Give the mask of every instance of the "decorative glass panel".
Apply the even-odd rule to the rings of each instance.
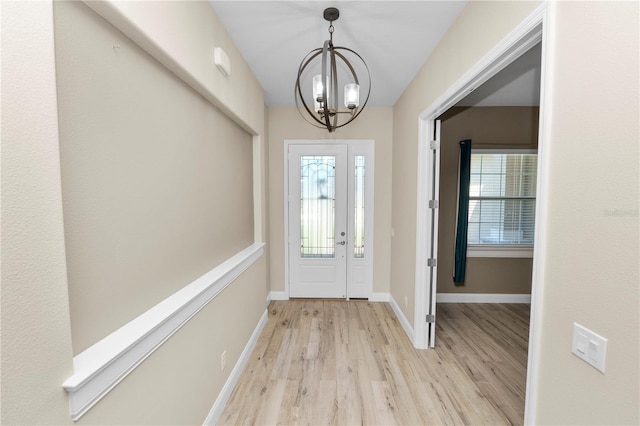
[[[364,221],[365,215],[365,156],[357,155],[356,154],[354,168],[355,166],[355,191],[354,244],[354,258],[364,258],[365,242],[365,235],[364,231],[365,227]]]
[[[301,225],[300,234],[301,258],[335,258],[335,166],[336,156],[328,156],[301,156],[300,173],[301,192],[300,213]]]

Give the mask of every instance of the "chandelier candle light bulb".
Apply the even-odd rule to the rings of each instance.
[[[325,102],[323,98],[323,88],[326,87],[327,89],[327,104],[329,97],[329,79],[330,78],[326,77],[325,82],[325,86],[323,86],[322,75],[315,75],[313,78],[313,95],[315,111],[318,113],[320,113],[322,106]]]
[[[345,85],[344,90],[344,103],[346,108],[353,110],[359,106],[359,84],[352,83]]]

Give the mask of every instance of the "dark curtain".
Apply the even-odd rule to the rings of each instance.
[[[459,143],[460,147],[459,182],[458,211],[456,236],[455,253],[454,283],[464,283],[466,270],[466,263],[468,222],[469,200],[470,173],[472,140],[464,140]]]

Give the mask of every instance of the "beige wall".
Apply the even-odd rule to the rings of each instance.
[[[134,425],[202,425],[236,361],[239,357],[265,308],[265,296],[262,291],[266,261],[263,257],[240,276],[137,368],[122,382],[75,424],[82,425],[103,424]],[[220,371],[220,356],[227,349],[227,367],[225,371]]]
[[[73,372],[72,352],[64,242],[56,104],[52,4],[41,2],[1,2],[2,103],[1,126],[2,139],[1,196],[1,251],[1,403],[0,424],[71,424],[66,394],[61,385]]]
[[[640,90],[639,86],[640,12],[638,2],[558,2],[556,6],[555,39],[551,72],[552,77],[550,135],[549,204],[547,210],[545,273],[542,279],[543,295],[537,419],[540,424],[640,424],[640,375],[638,358],[640,333],[639,263],[640,255],[639,206]],[[574,321],[609,339],[605,375],[570,354],[572,327]]]
[[[266,167],[264,153],[251,157],[251,137],[214,111],[186,85],[177,83],[173,77],[140,68],[140,62],[154,62],[116,31],[99,40],[99,36],[109,26],[92,17],[90,32],[81,37],[99,57],[92,57],[98,65],[116,56],[149,80],[121,88],[132,97],[120,100],[123,110],[141,118],[139,127],[121,115],[118,124],[107,120],[118,115],[109,107],[98,116],[89,116],[93,100],[88,95],[105,96],[104,102],[115,102],[116,88],[107,93],[94,93],[88,88],[71,96],[63,92],[57,105],[54,60],[53,4],[49,2],[2,2],[2,405],[1,424],[71,424],[68,401],[62,383],[73,374],[72,334],[66,269],[74,255],[65,255],[58,129],[64,144],[86,128],[86,146],[78,145],[71,154],[79,156],[91,139],[107,134],[120,136],[114,124],[139,136],[146,124],[162,119],[162,96],[171,95],[176,107],[198,116],[180,116],[181,121],[211,119],[211,126],[192,123],[203,133],[224,129],[224,136],[238,140],[238,147],[220,145],[211,138],[217,156],[228,159],[229,166],[248,167],[247,177],[251,189],[251,164],[255,161],[261,173]],[[267,260],[264,256],[234,281],[224,291],[163,344],[76,423],[80,424],[202,424],[264,310],[267,293]],[[198,47],[208,51],[229,40],[206,2],[141,2],[134,5],[141,14],[124,19],[138,29],[157,19],[172,28],[163,38],[181,38],[186,34],[199,39]],[[232,84],[243,87],[244,98],[222,108],[235,118],[242,117],[242,127],[261,135],[264,127],[263,93],[235,52],[228,48],[238,74]],[[208,61],[197,49],[181,49],[182,67],[192,75],[199,74],[194,64]],[[166,93],[157,93],[152,107],[138,104],[146,86],[160,80]],[[222,80],[208,86],[209,95],[222,99],[232,93]],[[133,282],[119,301],[104,303],[116,315],[128,292],[135,295],[137,284]],[[149,298],[140,298],[131,312],[147,310],[156,289],[146,288]],[[180,178],[173,177],[152,190],[174,196],[179,192],[169,187]],[[140,161],[140,176],[157,176],[151,162]],[[240,230],[241,239],[253,242],[252,221],[242,217],[239,221],[249,228],[248,237]],[[206,148],[187,144],[203,135],[182,134],[184,149]],[[246,99],[258,100],[259,120],[253,120],[256,106],[243,110]],[[76,78],[99,86],[94,70]],[[121,159],[127,162],[141,154],[132,146]],[[222,351],[227,350],[227,369],[220,372],[219,361]],[[94,13],[81,4],[67,5],[90,15]],[[92,165],[97,169],[109,160],[105,154]],[[198,276],[197,268],[190,264],[184,274]],[[89,71],[79,58],[69,59],[85,71]],[[85,107],[66,117],[74,103]],[[253,198],[251,192],[241,196],[251,206]],[[91,341],[98,334],[93,327],[87,327]],[[140,253],[152,252],[155,248],[141,246]],[[214,209],[201,204],[215,219]],[[174,161],[183,160],[178,149]],[[212,64],[207,72],[213,75],[216,71]],[[59,72],[68,77],[62,63]],[[113,74],[126,70],[106,69]],[[118,40],[120,49],[110,47]],[[57,106],[61,111],[58,125]],[[164,170],[170,177],[172,168]]]
[[[549,184],[546,189],[549,203],[541,214],[545,215],[544,246],[542,258],[543,276],[539,278],[542,311],[540,328],[534,330],[540,337],[538,358],[533,359],[537,388],[533,388],[537,424],[639,424],[639,376],[639,268],[638,179],[639,101],[638,97],[639,11],[637,2],[558,2],[549,4],[553,19],[550,23],[551,68],[546,111],[550,132],[545,136],[548,143]],[[413,300],[414,282],[416,160],[417,156],[417,116],[467,70],[523,20],[538,4],[518,2],[470,2],[394,107],[393,190],[393,225],[396,237],[392,240],[391,293],[397,301],[406,295]],[[571,333],[574,320],[609,339],[606,374],[602,374],[571,354]],[[411,302],[408,308],[401,307],[409,319],[413,321],[413,306]]]
[[[393,200],[392,225],[395,236],[392,240],[391,256],[391,293],[410,323],[414,324],[415,292],[416,211],[418,140],[418,116],[510,31],[538,6],[539,2],[495,2],[473,1],[468,3],[454,23],[404,92],[394,107],[393,140]],[[408,303],[404,304],[405,296]]]
[[[640,424],[638,409],[639,298],[638,153],[639,128],[638,45],[638,3],[559,2],[551,4],[554,13],[549,95],[549,185],[541,296],[540,355],[536,361],[538,386],[535,390],[537,424]],[[69,424],[67,399],[60,385],[72,372],[71,332],[68,308],[58,154],[51,2],[2,2],[2,422],[9,424]],[[417,130],[417,116],[537,6],[533,2],[470,2],[393,109],[393,142],[393,225],[396,235],[391,244],[391,292],[398,302],[405,296],[414,301]],[[132,412],[132,401],[140,402],[140,410],[125,420],[129,423],[165,423],[179,416],[186,422],[201,423],[205,405],[200,395],[218,394],[219,380],[192,373],[190,366],[211,365],[210,372],[216,371],[217,363],[189,358],[198,349],[212,356],[226,345],[234,352],[244,345],[263,307],[266,267],[262,259],[225,292],[223,310],[227,324],[239,324],[229,335],[208,329],[219,317],[198,316],[157,351],[90,412],[82,422],[115,423],[123,421],[117,411]],[[606,374],[602,374],[570,354],[571,323],[575,320],[609,339]],[[189,3],[168,1],[182,13],[168,26],[189,32],[189,23],[203,21],[199,13],[189,17]],[[161,385],[170,379],[181,383],[181,404],[168,403]],[[272,237],[277,234],[277,204],[283,204],[277,194],[271,200]],[[293,127],[293,113],[269,123]],[[203,328],[215,347],[198,346]],[[413,302],[402,310],[413,321]],[[154,11],[138,19],[155,22]],[[179,369],[168,373],[167,365],[181,364]],[[145,2],[127,2],[145,10]],[[270,138],[269,155],[278,144]],[[269,134],[286,133],[273,127]],[[194,379],[180,382],[182,374]],[[356,138],[376,138],[363,133]],[[165,41],[175,33],[166,31]]]
[[[206,1],[191,1],[187,7],[179,1],[129,1],[109,0],[107,1],[87,1],[87,5],[96,11],[180,78],[185,81],[226,114],[252,134],[263,134],[264,100],[264,91],[211,7]],[[232,68],[231,77],[224,77],[212,64],[214,47],[221,47],[229,57]]]
[[[252,137],[82,2],[55,2],[54,6],[62,182],[70,304],[74,354],[79,353],[235,254],[253,243]],[[113,42],[121,46],[115,51],[110,46]]]
[[[529,294],[531,289],[532,259],[512,258],[490,258],[468,257],[465,281],[462,285],[453,283],[454,250],[455,246],[459,150],[458,142],[472,138],[473,148],[526,149],[536,148],[538,136],[538,107],[489,107],[461,108],[457,107],[450,110],[442,116],[441,139],[440,196],[438,246],[438,293],[484,293]]]
[[[270,242],[271,272],[270,279],[272,291],[285,291],[284,266],[285,245],[284,240],[284,139],[375,139],[375,156],[374,257],[373,292],[390,292],[389,276],[391,205],[391,158],[392,112],[391,108],[367,108],[353,123],[332,133],[313,127],[302,118],[296,108],[273,107],[269,109],[269,191],[270,213]]]

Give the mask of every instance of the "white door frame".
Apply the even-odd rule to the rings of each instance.
[[[288,196],[289,192],[288,159],[290,145],[347,145],[349,162],[353,154],[366,154],[368,159],[366,170],[365,196],[369,207],[366,212],[365,225],[366,244],[364,261],[347,259],[347,299],[352,297],[359,298],[366,294],[369,299],[373,294],[374,237],[374,217],[375,155],[375,140],[317,140],[284,140],[284,197],[284,274],[286,299],[290,297],[290,277],[289,270],[290,266],[289,253],[289,203]],[[359,284],[357,289],[358,294],[354,296],[349,292],[354,288],[350,288],[349,283],[356,276],[361,277],[365,284]],[[348,167],[347,178],[350,183],[354,181],[354,171],[352,167]],[[353,228],[353,217],[348,214],[348,223],[349,233]],[[353,200],[347,200],[348,211],[352,211],[353,205]]]
[[[552,63],[554,8],[553,3],[544,2],[435,101],[419,115],[417,217],[414,346],[420,349],[429,348],[428,327],[426,319],[430,304],[436,295],[436,284],[431,295],[429,290],[427,258],[429,254],[429,244],[432,237],[428,219],[428,203],[432,181],[432,162],[429,155],[429,142],[434,132],[435,120],[474,89],[482,84],[512,62],[538,42],[542,42],[542,53],[538,153],[538,185],[539,195],[536,200],[536,213],[529,340],[527,380],[524,424],[535,424],[535,415],[537,384],[537,368],[539,363],[542,298],[542,282],[544,275],[544,256],[546,245],[546,214],[549,203],[549,163],[552,81]]]

